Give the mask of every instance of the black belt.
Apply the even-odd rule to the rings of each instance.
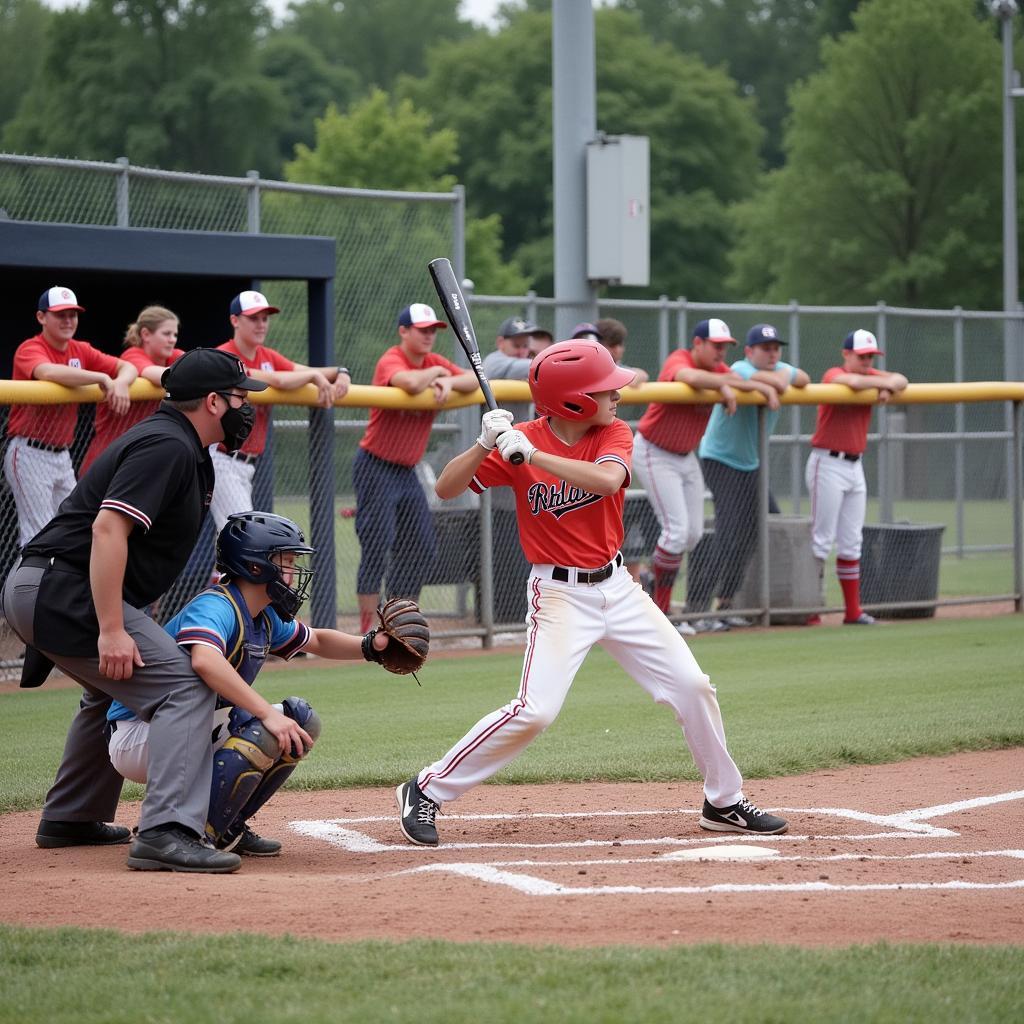
[[[238,451],[234,452],[229,452],[221,450],[221,454],[224,454],[228,457],[241,462],[251,465],[256,463],[260,456],[256,454],[249,454]]]
[[[828,451],[828,455],[834,458],[838,458],[850,462],[854,463],[859,461],[861,457],[859,454],[855,454],[847,453],[835,450]]]
[[[618,553],[613,561],[599,569],[591,571],[576,571],[576,582],[582,584],[593,584],[601,582],[609,578],[615,569],[622,565],[623,559],[621,553]],[[571,575],[571,569],[556,565],[552,567],[551,578],[561,582],[568,582]]]
[[[31,447],[41,450],[57,453],[67,452],[70,447],[49,444],[33,438],[25,438],[26,444]]]

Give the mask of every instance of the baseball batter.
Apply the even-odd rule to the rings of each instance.
[[[845,609],[844,624],[873,626],[875,619],[860,607],[860,561],[867,492],[862,462],[872,410],[871,405],[818,405],[816,430],[811,440],[812,449],[806,467],[805,476],[812,507],[812,549],[819,566],[819,577],[824,581],[824,566],[834,544],[837,549],[836,569],[843,595]],[[873,367],[874,356],[883,354],[873,333],[858,328],[847,335],[842,347],[842,365],[830,368],[823,376],[822,383],[842,384],[855,391],[878,389],[878,403],[882,404],[907,387],[908,381],[902,374],[881,371]]]
[[[8,424],[9,441],[4,457],[4,471],[15,501],[19,524],[19,543],[23,548],[53,517],[61,503],[77,484],[69,451],[74,439],[77,416],[76,404],[53,405],[13,405]],[[21,343],[14,354],[13,380],[44,380],[72,387],[98,384],[104,393],[104,402],[116,416],[124,416],[130,409],[129,387],[138,372],[130,363],[99,351],[89,343],[75,339],[81,308],[73,291],[56,285],[41,294],[36,314],[41,333]]]
[[[453,459],[440,474],[435,490],[447,500],[470,488],[478,492],[492,486],[510,486],[515,494],[521,544],[532,567],[528,583],[527,645],[519,690],[512,701],[478,721],[447,753],[396,789],[402,831],[412,844],[437,846],[436,813],[442,802],[454,800],[504,767],[556,719],[576,673],[592,646],[599,642],[656,701],[671,706],[705,782],[701,827],[715,831],[773,834],[785,831],[788,823],[757,808],[743,796],[741,775],[728,751],[715,691],[677,631],[625,569],[619,548],[623,538],[623,503],[630,475],[632,439],[628,426],[616,418],[619,390],[633,379],[632,371],[617,367],[606,347],[589,339],[556,343],[534,358],[528,381],[540,418],[512,429],[510,413],[498,409],[483,415],[481,435],[470,449]],[[524,460],[517,466],[508,461],[518,452]]]

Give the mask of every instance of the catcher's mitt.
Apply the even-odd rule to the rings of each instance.
[[[429,651],[430,632],[428,623],[415,602],[407,599],[393,598],[377,609],[380,625],[369,631],[363,638],[362,651],[366,660],[375,661],[394,674],[414,674],[423,666]],[[377,650],[372,643],[378,632],[384,632],[388,637],[388,646],[382,650]]]

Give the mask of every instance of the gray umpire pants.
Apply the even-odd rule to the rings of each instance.
[[[33,620],[42,568],[18,566],[9,574],[3,590],[3,611],[10,625],[24,642],[35,646],[85,689],[79,709],[72,720],[56,779],[45,800],[42,817],[59,821],[113,821],[123,782],[109,761],[106,733],[106,713],[112,698],[121,702],[150,724],[148,780],[139,823],[140,830],[177,822],[202,835],[206,823],[212,771],[212,746],[209,739],[216,696],[192,670],[190,658],[156,622],[130,605],[124,604],[125,630],[133,637],[145,665],[135,667],[130,680],[112,680],[98,672],[99,657],[73,657],[58,655],[47,649],[45,637],[34,636]]]

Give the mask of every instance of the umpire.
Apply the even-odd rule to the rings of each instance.
[[[46,798],[36,838],[38,847],[121,844],[131,838],[127,828],[104,824],[115,816],[123,779],[109,762],[105,732],[106,710],[114,697],[151,724],[148,782],[136,839],[127,858],[166,870],[222,873],[238,869],[239,856],[214,850],[200,841],[206,820],[212,768],[209,728],[216,695],[193,672],[189,657],[159,625],[140,610],[158,598],[183,567],[193,547],[210,504],[215,476],[207,447],[218,442],[236,451],[250,431],[254,413],[246,394],[267,386],[247,377],[241,361],[225,352],[198,348],[182,356],[161,378],[168,397],[154,414],[115,440],[97,459],[47,525],[25,546],[20,563],[10,574],[3,589],[3,613],[20,638],[79,682],[85,691],[71,724],[57,777]]]

